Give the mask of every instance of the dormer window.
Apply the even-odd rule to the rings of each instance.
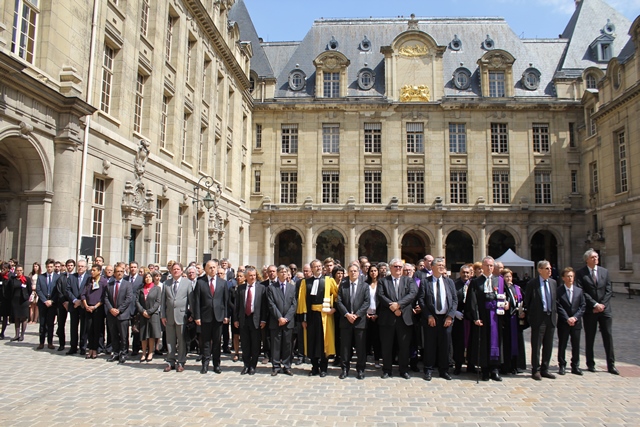
[[[330,98],[347,97],[347,71],[350,61],[342,53],[335,51],[327,51],[319,55],[313,62],[316,69],[316,96],[320,97]]]
[[[375,80],[375,73],[369,68],[364,68],[359,71],[357,81],[358,85],[361,90],[370,90],[374,86]]]
[[[290,72],[288,81],[290,89],[294,91],[298,91],[302,90],[305,86],[306,82],[306,76],[304,72],[297,69]]]
[[[526,89],[531,90],[537,90],[539,86],[540,82],[540,78],[541,74],[540,71],[535,68],[528,68],[523,74],[521,80],[522,84]]]
[[[602,34],[597,38],[590,44],[590,48],[592,55],[593,59],[598,62],[608,62],[613,56],[613,43],[615,36],[611,34]]]
[[[460,90],[465,90],[469,88],[471,84],[471,72],[467,68],[461,67],[456,69],[453,75],[453,82],[456,88]]]
[[[597,89],[597,81],[595,75],[592,73],[588,73],[586,76],[586,88],[589,89]]]
[[[487,97],[513,97],[513,65],[515,58],[508,52],[500,49],[496,49],[485,54],[477,61],[480,68],[480,84],[482,91],[482,96]]]

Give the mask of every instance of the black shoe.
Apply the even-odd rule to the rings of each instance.
[[[382,379],[386,379],[391,378],[391,374],[384,372],[386,373],[383,373],[381,377]]]
[[[248,374],[251,375],[255,375],[256,371],[255,372],[255,368],[251,367],[250,369],[249,367],[249,371]],[[215,372],[215,368],[214,367],[214,372]],[[218,372],[216,372],[216,373],[220,373]],[[218,369],[219,371],[219,368]]]
[[[620,375],[619,372],[615,366],[612,366],[608,368],[608,372],[611,374],[616,375]]]
[[[213,372],[217,374],[221,374],[221,370],[220,366],[214,366],[213,368]]]
[[[583,371],[579,368],[576,367],[571,369],[571,373],[576,375],[583,376]]]
[[[497,371],[493,371],[495,372],[492,372],[490,377],[491,377],[492,380],[500,382],[501,380],[502,382],[502,378]]]
[[[454,375],[460,375],[461,373],[461,367],[455,367],[454,370]]]
[[[208,371],[208,364],[209,363],[205,364],[203,362],[202,367],[200,371],[201,374],[206,374]]]
[[[340,380],[344,379],[348,376],[348,372],[347,371],[343,369],[340,374],[339,377]]]
[[[355,377],[359,380],[365,379],[364,378],[365,376],[364,371],[357,371],[357,376]]]
[[[551,372],[546,371],[542,371],[540,374],[542,378],[543,377],[549,379],[555,379],[556,377],[555,375],[550,373]]]
[[[541,381],[542,378],[540,373],[538,372],[534,372],[536,373],[532,373],[532,378],[537,381]]]
[[[483,373],[482,376],[482,381],[489,381],[491,379],[491,375],[488,373]]]
[[[312,369],[309,373],[308,376],[317,376],[319,375],[319,371],[315,370]]]
[[[286,375],[291,376],[293,376],[293,372],[289,369],[285,368],[282,372]]]
[[[82,355],[86,355],[86,350],[84,349],[80,349],[79,354]]]
[[[272,369],[271,376],[277,376],[278,374],[278,370],[274,369]]]
[[[249,368],[248,367],[244,367],[241,372],[241,373],[239,374],[244,375],[248,374],[249,370]]]
[[[126,360],[126,356],[123,354],[119,356],[119,360],[118,363],[120,364],[124,364]]]
[[[18,341],[20,337],[18,336],[12,338],[11,337],[10,342]]]
[[[162,351],[158,350],[154,350],[154,355],[161,356],[163,355]]]
[[[58,347],[57,350],[58,351],[63,351],[65,350],[65,346],[62,345]]]
[[[411,377],[409,373],[407,372],[400,374],[400,377],[404,379],[409,380]]]
[[[447,372],[441,372],[439,376],[444,379],[446,380],[450,380],[452,379],[449,373]]]
[[[432,379],[432,375],[431,371],[428,371],[424,373],[424,380],[427,381],[431,381]]]
[[[64,354],[69,355],[73,355],[78,353],[77,350],[71,349],[69,350]]]
[[[139,350],[135,350],[137,351],[131,351],[131,356],[137,356],[139,354]]]
[[[319,375],[322,379],[323,378],[327,376],[327,372],[325,371],[321,371]]]
[[[560,366],[562,367],[559,367],[558,371],[558,375],[565,375],[566,372],[566,368],[564,366]]]
[[[117,355],[113,355],[105,360],[107,360],[107,362],[111,362],[118,361],[119,359]]]
[[[299,358],[295,360],[295,365],[299,365],[303,363],[303,358]]]
[[[596,370],[595,366],[590,366],[586,369],[590,372],[591,372],[595,373],[596,371]]]

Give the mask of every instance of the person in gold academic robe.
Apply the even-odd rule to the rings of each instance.
[[[311,359],[312,369],[308,376],[316,376],[325,377],[327,373],[328,361],[327,356],[336,354],[334,333],[335,329],[333,316],[336,310],[334,306],[338,295],[338,286],[332,277],[322,275],[323,264],[317,259],[311,262],[313,277],[301,281],[297,313],[304,315],[302,324],[305,331],[306,355]]]

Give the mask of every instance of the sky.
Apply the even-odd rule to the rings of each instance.
[[[503,17],[515,33],[524,38],[556,38],[564,29],[575,8],[574,0],[373,0],[244,0],[259,36],[265,41],[301,41],[317,18],[378,18],[403,16],[408,18],[412,13],[419,17]],[[632,22],[640,13],[640,0],[606,0],[609,4],[625,15]]]

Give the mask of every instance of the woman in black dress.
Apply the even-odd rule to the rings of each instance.
[[[140,336],[142,351],[140,362],[144,361],[148,362],[152,361],[156,342],[162,335],[160,316],[160,310],[162,290],[159,284],[161,276],[159,272],[154,271],[153,273],[146,272],[143,276],[143,286],[138,292],[136,296],[135,302],[138,312],[141,313],[140,320]]]
[[[86,329],[88,337],[88,351],[86,358],[97,359],[98,347],[98,343],[101,330],[104,331],[104,322],[105,312],[102,306],[108,282],[107,279],[101,276],[102,268],[99,264],[94,264],[91,268],[91,273],[92,279],[86,284],[81,297],[86,313]]]
[[[24,271],[22,266],[18,265],[15,270],[16,275],[10,279],[9,284],[11,291],[11,302],[12,310],[15,326],[15,337],[10,340],[13,341],[23,341],[29,315],[30,279],[23,275]]]

